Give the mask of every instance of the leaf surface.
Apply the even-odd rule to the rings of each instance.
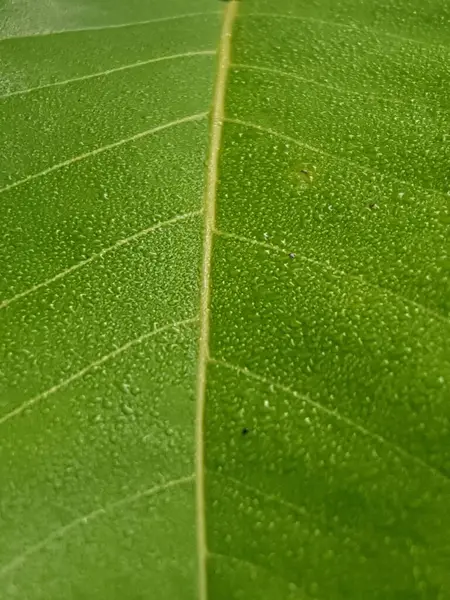
[[[43,8],[25,0],[2,6],[1,159],[0,330],[0,599],[157,598],[213,600],[320,599],[450,599],[449,568],[450,443],[449,134],[449,11],[444,2],[312,2],[252,0],[224,3],[199,0],[164,2],[52,2]]]

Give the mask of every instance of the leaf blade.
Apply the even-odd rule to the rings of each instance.
[[[449,458],[444,447],[448,429],[448,282],[440,261],[447,254],[445,213],[448,185],[447,150],[441,134],[447,127],[448,96],[439,83],[445,73],[434,57],[448,55],[446,47],[417,44],[409,39],[430,6],[421,7],[404,24],[385,8],[390,25],[379,31],[365,26],[372,8],[355,23],[345,21],[343,13],[356,15],[359,5],[346,1],[331,18],[328,3],[313,8],[286,1],[276,8],[282,15],[268,14],[272,7],[263,2],[246,2],[236,25],[232,72],[230,78],[218,200],[218,230],[213,276],[211,365],[207,409],[207,492],[210,498],[209,545],[212,554],[210,582],[215,598],[264,597],[272,574],[278,588],[270,597],[303,598],[418,598],[448,593],[446,534],[449,526],[445,508],[449,498]],[[389,64],[407,58],[409,62],[394,70]]]
[[[4,124],[7,174],[2,195],[6,242],[0,250],[6,267],[1,290],[15,300],[0,307],[2,338],[0,482],[8,482],[1,507],[4,598],[137,597],[155,588],[161,598],[198,598],[197,567],[206,580],[199,590],[202,598],[441,598],[449,591],[447,546],[449,486],[448,422],[449,346],[446,195],[448,190],[447,93],[443,86],[448,49],[442,26],[448,9],[428,3],[364,6],[352,1],[303,6],[284,0],[275,16],[266,0],[241,2],[233,33],[228,85],[220,151],[216,230],[209,233],[212,268],[202,283],[212,287],[211,316],[207,300],[197,323],[204,227],[200,213],[207,139],[207,121],[163,125],[204,115],[209,108],[214,71],[212,52],[217,34],[218,14],[172,18],[181,5],[149,7],[139,4],[111,7],[107,21],[99,0],[93,12],[70,13],[67,25],[78,32],[1,41],[7,53]],[[194,436],[198,339],[206,325],[211,337],[202,365],[206,419],[199,438]],[[201,472],[208,549],[196,547],[194,519],[199,515],[199,477],[193,486],[194,447],[207,450]],[[22,33],[41,33],[58,15],[48,14]],[[211,4],[192,0],[189,11],[212,12]],[[203,53],[169,60],[168,55]]]

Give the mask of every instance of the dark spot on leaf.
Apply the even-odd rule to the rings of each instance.
[[[242,435],[244,435],[244,436],[248,434],[249,433],[249,429],[245,427],[242,430]]]
[[[300,180],[304,182],[309,184],[312,183],[314,174],[314,170],[307,169],[305,168],[301,168],[299,172],[299,176]]]

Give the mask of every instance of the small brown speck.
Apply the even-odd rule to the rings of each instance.
[[[311,183],[313,179],[313,172],[307,169],[302,169],[298,172],[300,173],[300,177],[304,182]]]

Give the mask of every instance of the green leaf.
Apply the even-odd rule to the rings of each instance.
[[[1,92],[0,397],[0,600],[80,600],[157,598],[163,600],[447,600],[450,596],[450,257],[449,8],[443,0],[345,1],[191,0],[47,2],[4,0],[1,10]]]

